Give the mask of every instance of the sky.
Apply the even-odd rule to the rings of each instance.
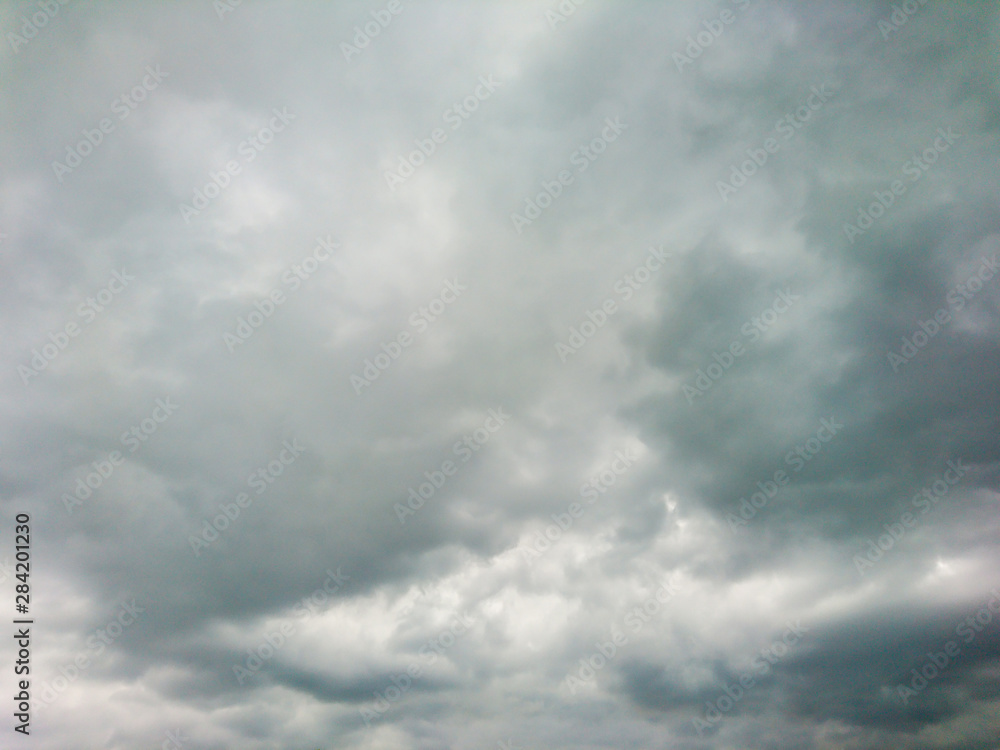
[[[257,0],[109,3],[17,0],[0,4],[0,518],[0,592],[13,621],[0,637],[3,747],[51,749],[317,750],[648,749],[1000,749],[1000,259],[1000,11],[995,3],[710,1],[268,2]],[[31,572],[16,568],[16,544],[26,547]]]

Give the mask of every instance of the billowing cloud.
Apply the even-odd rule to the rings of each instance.
[[[57,1],[7,3],[0,10],[0,241],[4,369],[0,458],[4,524],[3,591],[13,607],[18,584],[13,530],[27,514],[30,542],[30,727],[7,711],[3,732],[31,728],[26,747],[319,748],[995,748],[1000,741],[998,523],[1000,340],[997,47],[1000,18],[991,4],[722,2],[273,3],[226,0],[120,6]],[[13,666],[22,648],[8,636],[0,650]]]

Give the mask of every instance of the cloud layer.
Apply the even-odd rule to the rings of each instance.
[[[202,2],[107,5],[57,1],[0,7],[0,241],[4,369],[0,461],[5,529],[3,590],[14,599],[13,530],[17,513],[31,515],[31,748],[308,748],[995,748],[1000,743],[998,486],[1000,402],[997,9],[989,4],[725,2],[667,3],[336,3]],[[18,653],[8,637],[0,650],[11,665]]]

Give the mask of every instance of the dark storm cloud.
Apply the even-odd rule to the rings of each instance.
[[[5,362],[0,467],[6,514],[31,513],[38,637],[34,647],[33,747],[158,746],[179,726],[187,747],[343,748],[736,746],[962,748],[995,746],[995,618],[966,643],[955,629],[984,608],[997,581],[997,276],[989,274],[998,243],[996,9],[987,4],[722,2],[716,3],[294,4],[174,4],[65,4],[23,44],[10,41],[43,6],[23,2],[2,7],[0,218]],[[952,638],[962,651],[915,696],[898,691]],[[796,622],[809,629],[762,675],[753,663]],[[145,611],[109,643],[90,641],[133,598]],[[714,720],[705,709],[755,669],[759,680]],[[166,420],[153,418],[158,398],[178,405]],[[347,577],[331,594],[322,587],[339,570]],[[650,247],[669,257],[649,271]],[[488,430],[490,409],[510,417]],[[135,278],[117,292],[113,272]]]

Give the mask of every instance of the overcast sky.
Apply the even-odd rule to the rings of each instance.
[[[1000,13],[995,3],[726,0],[715,2],[261,2],[2,2],[0,6],[0,347],[3,604],[15,612],[14,518],[30,515],[30,737],[14,734],[15,625],[1,635],[4,747],[290,750],[873,748],[992,750],[1000,746],[1000,440],[1000,140]]]

